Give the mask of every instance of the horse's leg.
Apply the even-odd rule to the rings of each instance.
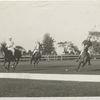
[[[88,61],[84,62],[83,61],[83,65],[82,62],[80,62],[77,70],[78,72],[82,63],[82,67],[84,67],[86,64],[87,62]]]
[[[12,60],[12,66],[11,64],[12,69],[14,69],[16,62],[16,60],[14,56]]]
[[[38,58],[36,62],[37,66],[40,60],[40,58]]]
[[[91,58],[88,58],[88,65],[91,65]]]
[[[17,58],[16,65],[17,66],[19,64],[20,58]]]
[[[7,61],[5,59],[4,62],[3,66],[5,67],[5,65]]]
[[[10,63],[10,61],[8,62],[8,66],[7,70],[9,70],[10,66],[11,61]]]
[[[13,68],[15,66],[16,62],[16,58],[14,56],[13,64]]]
[[[88,61],[88,65],[91,65],[91,63],[89,59]]]
[[[87,61],[89,66],[90,64],[91,66],[91,61],[90,63],[91,57],[89,53],[88,54]]]
[[[36,63],[38,66],[39,61],[38,59]]]
[[[83,61],[82,68],[86,65],[88,61],[84,62]]]
[[[36,60],[35,64],[38,65],[39,61],[40,60]]]
[[[38,59],[37,61],[37,65],[39,63],[40,59]]]
[[[81,63],[80,61],[77,69],[77,73],[79,71],[81,64]]]
[[[86,63],[85,61],[82,65],[83,68],[86,64]]]
[[[88,60],[87,58],[83,63],[82,67],[83,67],[87,64]]]
[[[20,58],[16,58],[15,66],[17,66],[19,62]]]
[[[33,58],[33,57],[32,55],[30,62],[30,64],[32,64]]]
[[[3,65],[6,70],[7,68],[6,63],[7,63],[6,59],[4,62],[4,65]]]
[[[37,64],[38,66],[39,60],[39,59],[36,59],[34,62],[34,68]]]
[[[6,62],[5,58],[4,61],[3,66],[5,66]]]
[[[17,65],[17,60],[15,58],[13,65],[12,69],[13,67],[13,71],[14,71]]]
[[[34,59],[34,67],[35,67],[37,63],[37,59]]]
[[[36,61],[34,61],[34,66],[35,68]]]
[[[7,61],[4,61],[3,66],[5,66],[6,62]]]

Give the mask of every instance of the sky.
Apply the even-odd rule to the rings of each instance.
[[[62,41],[71,41],[80,48],[81,48],[81,44],[84,39],[88,36],[88,31],[92,31],[95,30],[100,31],[100,4],[99,0],[89,0],[85,1],[75,0],[70,0],[65,1],[0,1],[0,42],[6,40],[9,36],[9,35],[13,33],[15,35],[13,35],[15,42],[16,45],[20,45],[24,47],[24,48],[28,50],[31,49],[31,51],[34,47],[35,40],[36,41],[42,41],[45,33],[50,33],[51,36],[55,39],[56,43]],[[93,27],[96,26],[95,28]]]

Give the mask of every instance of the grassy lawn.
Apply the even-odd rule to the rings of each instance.
[[[94,83],[96,82],[91,83],[87,82],[71,82],[53,81],[45,81],[33,80],[29,80],[11,79],[0,79],[0,97],[53,97],[65,97],[65,96],[69,97],[69,96],[71,97],[76,96],[74,97],[81,96],[81,97],[88,96],[100,96],[100,83]],[[44,61],[40,62],[39,65],[34,68],[34,66],[29,64],[29,62],[20,62],[20,63],[17,67],[15,71],[17,74],[17,72],[20,73],[24,72],[25,73],[41,73],[58,74],[96,74],[100,75],[100,61],[98,60],[93,60],[92,62],[92,66],[86,66],[79,72],[75,72],[76,69],[78,64],[75,60],[70,60],[66,61],[48,61],[50,62]],[[0,72],[6,72],[2,65],[2,63],[0,63]],[[65,71],[65,69],[67,69],[70,71]],[[12,72],[12,70],[9,71]]]
[[[92,65],[90,66],[87,65],[83,68],[81,68],[80,72],[76,72],[76,71],[78,64],[75,60],[69,60],[65,61],[48,61],[50,62],[46,61],[43,61],[39,63],[39,65],[34,68],[34,67],[32,64],[31,66],[29,62],[20,62],[15,71],[15,72],[22,73],[22,72],[27,73],[42,73],[57,74],[100,74],[100,60],[94,60],[92,61]],[[0,63],[0,72],[6,72],[2,65],[4,63]],[[65,70],[68,69],[68,71]],[[9,71],[12,72],[12,70]]]
[[[70,97],[70,96],[72,97],[76,96],[74,97],[81,96],[81,97],[88,96],[100,96],[100,83],[92,83],[76,82],[69,82],[53,81],[45,81],[31,80],[27,80],[11,79],[0,79],[0,97],[52,97],[50,96],[57,97]]]

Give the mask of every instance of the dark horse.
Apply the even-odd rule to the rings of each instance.
[[[81,56],[79,60],[79,63],[77,71],[79,71],[79,70],[81,66],[81,64],[83,68],[88,62],[89,66],[91,63],[90,62],[91,58],[90,55],[87,50],[84,50],[84,51]]]
[[[40,51],[36,52],[33,56],[32,54],[31,60],[30,64],[31,62],[31,65],[34,60],[34,67],[36,63],[37,65],[41,59],[41,55],[42,56]]]
[[[31,65],[34,60],[34,66],[39,63],[40,59],[41,61],[42,53],[42,44],[39,43],[39,50],[37,52],[36,51],[34,55],[33,53],[30,61]]]
[[[4,54],[4,65],[7,70],[9,70],[9,68],[12,61],[13,63],[13,65],[12,66],[14,71],[15,69],[18,64],[21,57],[22,56],[21,51],[16,48],[15,49],[14,55],[13,56],[12,51],[8,50],[8,47],[7,49],[6,44],[1,44],[1,50]],[[6,67],[5,65],[8,61],[8,66]]]

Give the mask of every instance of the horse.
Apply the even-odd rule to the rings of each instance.
[[[5,46],[7,45],[3,43],[1,45],[1,50],[4,54],[4,66],[9,72],[9,68],[12,61],[13,63],[12,67],[14,71],[16,67],[17,66],[22,55],[21,50],[19,50],[16,48],[14,48],[14,55],[13,55],[11,50],[7,50],[9,49]],[[7,67],[5,66],[8,61],[8,66]]]
[[[36,51],[34,55],[32,55],[30,63],[32,64],[33,60],[34,62],[34,66],[39,63],[39,62],[41,59],[42,54],[41,53],[39,50],[37,53]]]
[[[90,55],[87,50],[84,50],[84,51],[81,56],[79,60],[79,64],[77,70],[78,72],[81,66],[81,64],[83,68],[88,62],[88,65],[91,65],[90,61],[91,59]]]
[[[38,61],[40,61],[42,56],[42,52],[43,48],[41,43],[39,43],[39,47],[38,51],[33,54],[32,55],[30,62],[31,65],[34,60],[34,66],[40,62]]]

